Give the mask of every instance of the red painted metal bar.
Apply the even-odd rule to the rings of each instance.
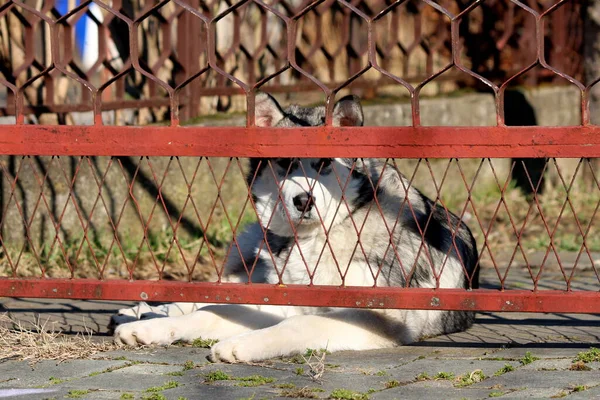
[[[0,296],[16,297],[89,299],[107,299],[123,301],[173,301],[215,303],[256,304],[319,306],[326,304],[330,307],[426,309],[530,312],[600,313],[600,292],[544,290],[535,292],[524,290],[498,290],[480,289],[469,291],[459,289],[381,288],[285,285],[218,283],[193,283],[158,281],[137,281],[115,280],[103,281],[87,279],[0,279]]]
[[[552,157],[600,157],[600,126],[528,127],[362,127],[343,128],[321,127],[288,129],[282,128],[208,127],[141,127],[8,125],[0,127],[0,154],[8,155],[121,156],[197,156],[220,157],[394,157],[411,158]]]

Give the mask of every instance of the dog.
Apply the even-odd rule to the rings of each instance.
[[[251,282],[315,285],[378,286],[469,289],[478,287],[478,252],[472,233],[462,220],[412,187],[404,176],[390,162],[373,159],[317,159],[280,158],[276,159],[251,159],[248,177],[258,218],[231,245],[223,276],[225,282],[248,282],[248,271],[254,266]],[[120,310],[112,319],[115,342],[128,345],[167,345],[177,341],[192,341],[198,338],[219,340],[211,347],[210,360],[217,362],[252,362],[301,353],[310,348],[330,351],[379,349],[412,343],[420,338],[466,330],[472,325],[475,313],[466,311],[326,308],[291,306],[174,303],[155,307],[142,302],[138,307]],[[259,93],[256,97],[255,124],[261,127],[283,127],[318,126],[325,124],[325,108],[292,106],[284,109],[269,94]],[[333,126],[363,126],[363,113],[359,98],[347,95],[334,105]]]

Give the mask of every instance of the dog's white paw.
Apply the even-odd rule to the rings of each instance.
[[[211,346],[211,352],[210,359],[214,362],[225,362],[229,363],[258,361],[258,360],[251,350],[250,345],[243,337],[235,337],[221,341]]]
[[[114,333],[114,339],[117,344],[134,346],[141,345],[168,345],[172,343],[176,340],[176,332],[167,324],[161,319],[151,319],[126,323],[117,327]]]
[[[261,330],[243,334],[220,341],[214,344],[211,348],[210,360],[214,362],[225,362],[229,363],[244,362],[254,362],[263,361],[278,356],[287,355],[290,351],[275,340],[270,340],[269,335],[265,335],[265,332]]]

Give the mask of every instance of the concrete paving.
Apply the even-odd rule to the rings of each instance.
[[[276,360],[255,365],[210,364],[206,358],[209,350],[187,346],[112,351],[98,354],[91,359],[64,362],[42,361],[32,365],[25,361],[0,360],[0,398],[31,399],[54,399],[73,398],[96,399],[279,399],[284,398],[377,399],[430,399],[547,398],[600,399],[600,362],[588,362],[585,369],[572,367],[578,354],[600,346],[600,315],[493,313],[480,313],[473,328],[466,332],[432,338],[407,346],[386,350],[359,352],[343,352],[325,355],[325,371],[318,381],[310,377],[311,366],[296,359]],[[29,322],[37,315],[55,322],[59,328],[72,333],[91,329],[97,333],[97,340],[110,340],[105,331],[111,314],[128,303],[101,301],[75,301],[0,299],[0,312],[7,311],[14,318]],[[221,376],[221,380],[211,380],[211,376]]]

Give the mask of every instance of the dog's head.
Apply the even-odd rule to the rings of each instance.
[[[261,224],[277,235],[291,236],[294,230],[301,236],[309,235],[316,229],[330,229],[333,224],[346,218],[348,214],[372,198],[372,185],[360,171],[364,169],[351,159],[336,158],[332,159],[306,158],[278,158],[274,159],[252,159],[248,180],[252,185],[252,191]],[[261,127],[295,127],[318,126],[325,124],[325,107],[301,107],[294,105],[284,109],[268,94],[261,93],[256,96],[255,124]],[[336,103],[333,113],[333,126],[363,126],[363,112],[358,98],[354,96],[346,96]]]

